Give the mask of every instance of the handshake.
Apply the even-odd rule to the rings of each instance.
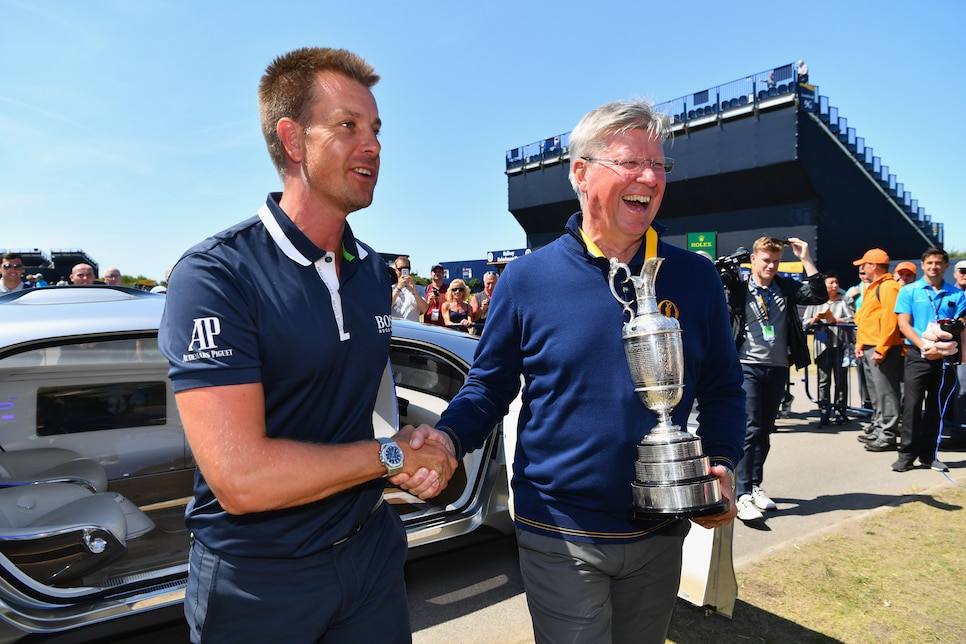
[[[403,451],[404,455],[403,471],[388,478],[390,483],[424,500],[435,497],[446,488],[458,465],[455,447],[449,435],[426,424],[415,427],[407,425],[392,437]]]

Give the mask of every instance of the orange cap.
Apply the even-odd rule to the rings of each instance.
[[[888,255],[884,250],[878,248],[874,248],[867,251],[862,258],[854,261],[853,265],[858,266],[865,263],[884,264],[890,264],[890,259]]]
[[[916,275],[917,273],[917,269],[914,263],[908,261],[904,261],[899,263],[893,271],[897,273],[901,271],[908,271]]]

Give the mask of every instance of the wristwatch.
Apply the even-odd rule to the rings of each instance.
[[[386,468],[387,472],[386,476],[392,476],[397,474],[402,471],[404,459],[404,454],[402,450],[395,441],[389,438],[381,437],[376,439],[380,444],[380,450],[379,457],[381,462]]]

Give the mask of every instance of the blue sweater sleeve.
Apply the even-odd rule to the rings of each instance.
[[[487,317],[487,323],[477,348],[475,358],[467,381],[440,418],[438,428],[448,433],[456,444],[458,457],[480,447],[489,435],[506,414],[521,385],[520,325],[518,315],[515,311],[513,290],[509,279],[502,279],[497,284]]]

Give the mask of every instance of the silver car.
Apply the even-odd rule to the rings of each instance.
[[[167,377],[167,362],[157,349],[157,334],[165,296],[124,288],[73,286],[30,290],[0,298],[0,492],[0,641],[11,641],[27,633],[59,631],[122,617],[126,619],[183,602],[189,535],[182,519],[191,494],[195,463],[185,437]],[[470,335],[396,320],[387,369],[373,421],[378,435],[391,435],[400,424],[433,423],[464,382],[477,340]],[[498,534],[512,533],[500,426],[483,447],[463,458],[454,478],[441,497],[426,502],[392,487],[384,494],[406,524],[411,549],[485,529]]]
[[[101,286],[70,286],[29,290],[0,297],[0,643],[19,639],[28,634],[73,631],[85,639],[115,635],[179,617],[186,582],[189,535],[182,518],[191,494],[196,465],[186,440],[166,374],[168,366],[156,343],[165,296],[132,289]],[[480,449],[464,457],[445,494],[426,502],[389,486],[384,494],[406,525],[412,557],[431,552],[434,544],[468,535],[512,534],[505,453],[511,454],[519,401]],[[434,423],[465,381],[477,342],[475,336],[395,319],[389,360],[373,419],[377,435],[390,435],[404,424]],[[731,529],[710,531],[694,527],[685,545],[685,566],[680,595],[692,603],[709,606],[729,615],[737,592],[731,563]],[[504,449],[504,424],[510,448]]]

